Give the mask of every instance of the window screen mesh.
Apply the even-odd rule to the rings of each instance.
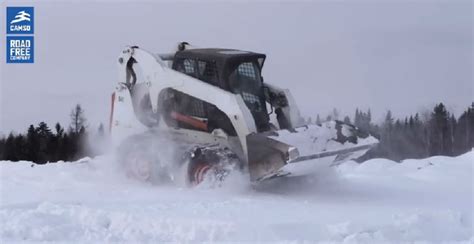
[[[199,60],[198,62],[199,78],[200,79],[205,81],[209,83],[217,83],[217,70],[216,65],[214,62],[210,62],[204,61]]]
[[[247,63],[243,63],[238,66],[238,72],[239,74],[250,78],[254,80],[258,79],[257,78],[256,72],[253,63],[249,62],[245,62]]]
[[[198,117],[205,118],[206,116],[204,109],[204,105],[203,101],[193,97],[191,97],[189,112],[190,115]]]
[[[186,74],[193,75],[195,74],[195,61],[190,59],[185,59],[183,62],[184,66],[184,70]]]
[[[241,95],[243,99],[246,103],[251,104],[252,106],[256,106],[254,108],[255,111],[260,111],[261,109],[261,105],[259,97],[253,94],[245,92],[242,92]]]

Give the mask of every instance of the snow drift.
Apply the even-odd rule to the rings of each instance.
[[[2,243],[42,241],[63,242],[98,243],[118,241],[125,242],[140,242],[253,241],[317,241],[361,243],[393,243],[418,241],[435,242],[473,242],[473,175],[474,151],[455,158],[436,157],[420,160],[406,160],[400,163],[382,159],[374,159],[361,164],[351,162],[318,172],[312,177],[283,179],[267,183],[256,188],[250,186],[247,179],[231,178],[222,188],[210,189],[205,187],[189,188],[171,185],[155,185],[140,182],[127,178],[117,165],[113,157],[105,156],[68,163],[54,163],[43,165],[35,165],[29,162],[0,162],[1,178],[0,199],[0,239]]]

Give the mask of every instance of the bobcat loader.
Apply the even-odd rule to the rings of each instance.
[[[118,57],[119,77],[116,89],[112,96],[112,106],[110,118],[110,130],[113,141],[117,144],[120,159],[129,174],[142,180],[174,180],[181,178],[191,185],[197,185],[205,180],[222,181],[227,175],[236,170],[246,173],[251,181],[255,183],[278,177],[303,175],[312,173],[320,165],[336,165],[362,155],[378,143],[377,139],[351,125],[338,121],[330,121],[319,124],[304,125],[294,99],[289,91],[263,81],[262,70],[266,56],[259,53],[231,49],[211,48],[194,48],[184,42],[179,44],[177,52],[169,54],[154,54],[135,46],[127,47]]]

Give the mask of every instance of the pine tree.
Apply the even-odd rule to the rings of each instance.
[[[0,137],[0,160],[5,160],[5,147],[6,139],[2,137],[1,139]]]
[[[41,121],[36,129],[38,140],[38,144],[39,146],[38,151],[37,162],[41,163],[45,163],[49,161],[52,161],[52,157],[53,152],[52,147],[55,146],[51,144],[53,144],[53,135],[50,129],[46,123]]]
[[[454,129],[454,153],[459,154],[469,150],[474,147],[474,103],[473,103],[471,107],[464,111],[459,118],[456,126]]]
[[[333,108],[332,114],[331,116],[333,120],[339,120],[339,113],[337,109],[335,108]]]
[[[349,124],[351,124],[351,121],[349,116],[345,116],[344,119],[344,123]]]
[[[393,127],[394,120],[392,116],[392,114],[390,110],[388,110],[386,115],[385,118],[383,125],[383,129],[389,131],[391,131]]]
[[[431,116],[430,123],[430,139],[431,143],[430,148],[430,156],[435,155],[449,155],[450,147],[451,147],[449,137],[449,128],[448,121],[449,115],[443,103],[440,103],[435,107]]]
[[[16,161],[18,161],[15,149],[14,141],[15,143],[15,135],[14,137],[13,133],[10,133],[5,141],[5,145],[4,150],[5,150],[4,155],[5,160]]]
[[[69,136],[68,133],[64,133],[64,134],[61,139],[62,147],[61,151],[59,152],[60,154],[60,159],[66,161],[70,160],[74,157],[72,157],[73,153],[75,153],[74,143],[72,143],[72,141]]]
[[[318,113],[316,119],[316,124],[319,125],[321,125],[322,121],[321,122],[320,116]]]
[[[360,114],[358,109],[357,107],[355,112],[354,119],[354,125],[358,127],[359,127],[360,123]]]
[[[390,110],[388,110],[384,121],[382,125],[381,139],[379,145],[380,156],[385,157],[392,157],[392,150],[391,152],[393,141],[393,137],[392,133],[394,125],[394,119]]]
[[[62,137],[63,133],[64,133],[64,129],[62,127],[59,123],[56,123],[55,126],[55,133],[57,137]]]
[[[333,119],[331,115],[327,115],[325,122],[326,120],[326,122],[329,121],[333,120]]]
[[[27,154],[26,159],[30,161],[36,162],[38,160],[39,148],[40,147],[39,142],[40,144],[39,139],[37,131],[33,125],[30,125],[27,132],[26,140]]]
[[[449,126],[448,130],[449,130],[448,134],[449,146],[449,156],[454,156],[455,154],[455,148],[454,150],[455,142],[455,132],[457,125],[457,121],[454,115],[450,115],[452,116],[449,119]]]
[[[14,139],[13,146],[14,144],[14,149],[16,160],[23,160],[26,158],[27,154],[27,142],[25,136],[24,136],[21,134],[20,134],[14,137]]]
[[[369,128],[372,120],[372,117],[370,108],[369,107],[367,114],[367,125],[369,125]]]

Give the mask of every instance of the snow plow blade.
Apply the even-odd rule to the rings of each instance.
[[[331,121],[318,125],[309,125],[297,128],[291,131],[287,130],[283,130],[247,135],[248,156],[250,179],[253,181],[261,181],[276,177],[285,176],[295,176],[309,174],[315,171],[321,166],[333,166],[361,156],[378,143],[377,139],[370,135],[362,132],[355,127],[339,121]]]

